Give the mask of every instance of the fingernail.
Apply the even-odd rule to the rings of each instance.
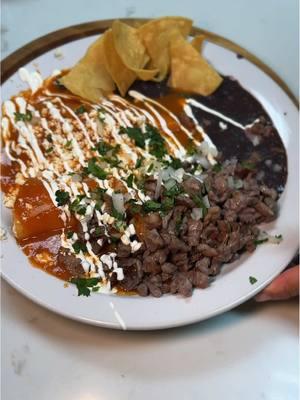
[[[259,294],[255,297],[256,302],[257,301],[258,302],[262,302],[271,300],[273,298],[267,293],[261,293]]]

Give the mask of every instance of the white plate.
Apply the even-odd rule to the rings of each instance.
[[[183,325],[206,319],[235,307],[253,296],[265,286],[279,273],[284,269],[297,250],[298,242],[298,110],[286,93],[266,74],[248,60],[237,58],[236,54],[220,46],[209,43],[205,47],[205,55],[217,68],[222,74],[234,76],[260,101],[272,119],[280,134],[288,153],[288,181],[284,192],[280,200],[280,214],[278,219],[267,227],[270,232],[283,235],[284,240],[281,244],[260,246],[252,255],[243,257],[235,263],[224,266],[221,273],[210,287],[204,290],[195,290],[192,298],[184,299],[173,296],[165,296],[161,298],[123,297],[112,295],[94,294],[88,298],[77,296],[77,289],[72,285],[66,289],[63,282],[31,266],[15,241],[11,231],[11,212],[2,207],[2,225],[8,230],[8,239],[2,242],[2,276],[14,287],[32,300],[49,309],[70,318],[100,326],[121,329],[136,329],[141,330],[165,328]],[[84,53],[87,47],[96,37],[92,36],[87,38],[76,40],[59,47],[64,56],[62,60],[55,58],[55,50],[46,52],[25,66],[30,70],[38,69],[45,78],[56,69],[62,69],[73,65]],[[15,72],[2,86],[2,100],[7,99],[25,87]],[[249,281],[249,276],[257,277],[257,284],[251,285]]]

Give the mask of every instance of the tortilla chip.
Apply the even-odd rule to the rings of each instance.
[[[185,37],[189,34],[192,26],[192,20],[180,17],[166,17],[150,21],[138,28],[138,33],[146,48],[151,60],[149,68],[160,70],[154,80],[159,81],[163,80],[166,76],[168,72],[170,64],[170,58],[169,53],[167,50],[171,41],[174,37],[175,32]]]
[[[136,73],[127,68],[116,50],[114,43],[112,30],[110,29],[105,32],[103,36],[104,44],[104,55],[105,65],[113,80],[116,84],[118,88],[121,95],[124,97],[129,87],[130,87],[137,77]]]
[[[201,35],[196,35],[192,40],[191,42],[190,42],[193,47],[201,53],[203,48],[203,44],[206,38],[207,37],[203,34],[199,34]]]
[[[170,44],[171,64],[171,76],[168,85],[176,89],[179,89],[187,92],[191,92],[206,96],[207,96],[214,92],[222,82],[222,78],[214,69],[199,53],[191,44],[185,41],[182,37],[178,37],[177,40]]]
[[[103,37],[100,37],[89,47],[84,57],[72,68],[70,72],[61,79],[64,86],[73,93],[94,102],[98,102],[101,97],[107,92],[111,92],[115,89],[115,85],[104,64],[104,54]]]

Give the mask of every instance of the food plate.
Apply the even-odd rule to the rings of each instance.
[[[192,297],[185,299],[174,296],[165,296],[158,298],[99,294],[86,298],[78,297],[75,286],[64,288],[63,282],[31,266],[17,245],[11,231],[11,212],[2,207],[2,224],[7,233],[7,239],[2,242],[2,276],[13,286],[29,298],[51,310],[67,317],[100,326],[121,329],[159,329],[183,325],[206,319],[232,308],[245,301],[257,293],[282,271],[296,252],[298,244],[298,209],[298,186],[297,182],[298,160],[298,110],[286,91],[267,74],[264,69],[257,66],[257,60],[242,49],[215,35],[207,33],[209,41],[204,48],[204,55],[217,69],[222,75],[233,76],[251,93],[259,100],[271,118],[281,137],[288,155],[288,181],[279,202],[280,214],[276,221],[265,227],[272,234],[281,234],[284,240],[278,245],[268,244],[260,247],[251,255],[243,256],[236,262],[225,265],[217,279],[206,290],[195,290]],[[98,23],[93,23],[62,30],[36,41],[32,46],[28,45],[5,60],[3,71],[2,98],[5,100],[26,87],[20,79],[16,70],[22,66],[31,71],[38,69],[44,78],[52,74],[53,70],[66,68],[76,63],[96,37],[95,33],[100,33],[110,25],[111,21],[102,21]],[[250,283],[249,277],[256,277]]]

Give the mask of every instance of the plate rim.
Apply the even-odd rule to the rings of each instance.
[[[31,61],[37,57],[60,45],[66,44],[76,40],[103,33],[106,29],[110,27],[114,19],[101,20],[75,25],[52,32],[36,39],[17,50],[7,57],[1,63],[1,84],[8,80],[18,69],[21,66]],[[242,56],[272,79],[289,98],[295,107],[299,110],[299,104],[296,98],[282,79],[270,68],[255,56],[242,47],[223,37],[208,31],[193,26],[191,36],[198,34],[205,34],[209,42],[220,46]],[[120,327],[109,322],[90,320],[92,319],[72,315],[59,311],[48,304],[20,288],[18,284],[10,279],[2,270],[1,275],[9,285],[13,287],[20,293],[25,296],[31,301],[55,313],[67,318],[100,327],[107,328],[120,329]],[[275,277],[271,277],[247,295],[215,310],[209,317],[210,318],[227,311],[237,306],[250,298],[259,291]],[[128,327],[127,330],[154,330],[171,328],[195,323],[207,318],[200,318],[183,323],[178,321],[172,324],[140,327]],[[132,25],[137,25],[150,19],[119,19]]]
[[[52,49],[58,46],[75,40],[102,33],[110,27],[114,21],[118,19],[123,22],[136,27],[148,21],[153,20],[153,18],[115,18],[111,19],[97,20],[73,25],[53,31],[45,35],[39,37],[19,48],[2,60],[0,64],[1,74],[1,85],[15,73],[21,64],[26,64],[35,58]],[[213,32],[194,26],[193,25],[190,36],[202,34],[206,35],[206,40],[232,51],[246,59],[255,65],[275,81],[288,96],[299,110],[299,101],[285,82],[276,72],[259,58],[245,48],[226,38]]]

